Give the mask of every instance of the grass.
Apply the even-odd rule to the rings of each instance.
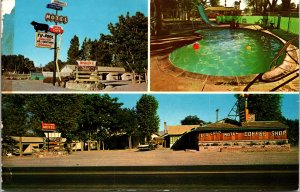
[[[299,35],[295,34],[289,33],[283,30],[279,29],[272,29],[271,32],[276,35],[287,41],[297,36]],[[295,45],[293,46],[299,47],[299,38],[291,44]]]

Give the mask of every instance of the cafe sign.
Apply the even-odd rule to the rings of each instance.
[[[53,33],[37,32],[36,31],[35,45],[36,47],[43,48],[54,48],[55,36]]]

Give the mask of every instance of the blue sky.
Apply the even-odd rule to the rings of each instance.
[[[190,115],[197,115],[201,119],[207,122],[211,121],[212,122],[216,122],[216,109],[219,109],[219,119],[226,118],[236,101],[236,100],[233,94],[149,94],[155,96],[159,103],[158,114],[160,118],[160,130],[163,130],[163,122],[167,122],[168,125],[179,125],[181,120]],[[299,119],[299,94],[284,94],[282,102],[282,112],[285,117],[291,119]],[[111,94],[110,93],[111,97],[118,97],[120,102],[124,103],[124,107],[132,108],[135,107],[136,103],[140,98],[142,94]]]
[[[59,15],[68,16],[69,22],[66,24],[59,24],[64,28],[64,33],[62,39],[62,46],[59,59],[66,61],[67,57],[67,53],[71,40],[75,34],[79,37],[81,43],[85,37],[91,38],[92,40],[99,39],[100,33],[107,34],[109,33],[107,26],[110,22],[114,24],[114,23],[118,22],[118,18],[121,14],[126,15],[127,11],[133,16],[138,11],[142,12],[146,17],[148,14],[148,0],[69,0],[62,0],[62,2],[67,2],[68,6],[63,8],[63,11],[58,12]],[[22,54],[34,61],[36,67],[37,66],[44,65],[53,60],[53,50],[45,48],[37,48],[34,46],[35,32],[32,25],[30,25],[31,21],[35,21],[41,23],[46,23],[50,26],[56,24],[52,22],[47,22],[43,19],[46,13],[55,13],[55,10],[49,9],[46,8],[46,4],[50,3],[50,0],[16,0],[15,5],[15,12],[14,19],[15,23],[14,40],[14,54]]]

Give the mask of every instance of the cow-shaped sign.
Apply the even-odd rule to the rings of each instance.
[[[49,25],[47,24],[40,23],[33,21],[32,20],[31,25],[33,25],[36,32],[39,31],[45,31],[47,33],[49,30]]]

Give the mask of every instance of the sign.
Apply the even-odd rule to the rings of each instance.
[[[53,138],[60,138],[61,137],[61,133],[58,133],[54,132],[56,133],[52,133],[46,132],[48,133],[44,133],[46,137]]]
[[[35,45],[36,47],[43,48],[54,48],[55,36],[53,33],[37,32],[36,31]]]
[[[49,31],[56,34],[62,34],[63,32],[63,28],[62,27],[57,25],[52,25],[54,26],[50,26]]]
[[[68,23],[68,18],[67,16],[63,16],[54,14],[46,13],[45,17],[45,21],[55,22],[56,23],[61,23],[65,24]]]
[[[62,2],[58,0],[51,0],[51,3],[54,4],[55,4],[62,7],[66,7],[67,5],[67,3],[66,2]]]
[[[42,130],[45,131],[55,131],[56,129],[56,125],[53,123],[43,123],[42,121]]]
[[[46,7],[50,9],[58,10],[62,11],[63,9],[64,8],[56,4],[47,4],[47,6]]]
[[[85,67],[94,66],[92,67],[96,66],[96,61],[83,61],[77,60],[78,66],[83,66]]]

